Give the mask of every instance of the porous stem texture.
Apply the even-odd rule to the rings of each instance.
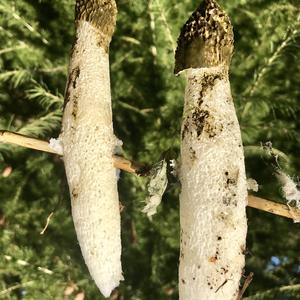
[[[227,68],[223,66],[215,67],[188,69],[182,130],[181,162],[180,177],[182,188],[180,199],[181,242],[179,276],[179,286],[180,300],[236,300],[239,290],[239,283],[243,271],[245,243],[247,228],[245,211],[247,195],[247,188],[244,164],[244,158],[240,130],[231,94]]]
[[[120,215],[116,171],[113,165],[113,154],[115,143],[115,138],[113,132],[108,48],[113,30],[102,29],[103,24],[94,23],[93,16],[97,15],[97,23],[102,14],[108,13],[104,9],[113,7],[116,14],[115,4],[110,1],[78,1],[76,5],[76,40],[72,50],[72,54],[69,69],[69,78],[66,90],[62,132],[60,137],[64,147],[64,160],[71,198],[73,219],[77,236],[83,257],[92,277],[104,296],[108,297],[122,279],[120,225]],[[111,27],[115,27],[115,19],[112,19]]]

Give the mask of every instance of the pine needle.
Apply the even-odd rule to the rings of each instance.
[[[40,233],[40,235],[44,235],[50,223],[50,221],[54,213],[55,212],[51,212],[49,216],[48,215],[46,223],[43,229]]]

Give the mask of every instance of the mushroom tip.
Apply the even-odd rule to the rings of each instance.
[[[229,65],[233,51],[233,29],[229,18],[222,8],[213,0],[204,0],[193,13],[182,28],[177,44],[178,44],[175,55],[175,68],[174,73],[177,74],[184,69],[193,68],[198,68],[213,67],[223,65]]]

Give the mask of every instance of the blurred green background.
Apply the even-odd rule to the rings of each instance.
[[[259,196],[282,202],[280,186],[275,177],[271,159],[260,145],[271,141],[275,151],[279,151],[279,165],[299,183],[300,125],[299,110],[300,102],[300,0],[219,0],[231,19],[235,32],[235,50],[230,75],[233,95],[241,126],[246,158],[247,176],[256,179],[260,186]],[[102,299],[83,262],[70,215],[69,197],[62,160],[56,156],[0,143],[0,299],[84,299]],[[149,164],[157,162],[166,149],[178,154],[184,90],[184,76],[177,78],[173,75],[176,40],[182,26],[200,2],[192,0],[118,0],[118,21],[110,52],[113,107],[115,133],[124,143],[124,156]],[[45,139],[59,135],[69,54],[74,36],[74,0],[0,0],[0,128]],[[150,300],[178,299],[177,278],[179,247],[178,183],[173,182],[169,185],[158,213],[151,223],[141,212],[147,192],[146,179],[122,173],[119,183],[120,200],[126,209],[122,212],[123,262],[125,280],[110,299]],[[246,293],[247,299],[262,299],[289,300],[300,299],[300,226],[289,220],[247,208],[249,229],[246,274],[254,271],[254,279]],[[55,211],[46,233],[39,235],[51,211]]]

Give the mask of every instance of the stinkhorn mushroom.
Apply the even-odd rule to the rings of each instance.
[[[240,129],[231,94],[228,74],[233,48],[233,31],[229,18],[214,0],[204,0],[183,27],[178,40],[178,46],[175,57],[175,74],[185,70],[187,80],[181,136],[181,163],[179,174],[182,187],[180,198],[180,209],[181,241],[179,275],[179,300],[236,300],[239,293],[239,284],[244,266],[244,255],[247,226],[245,209],[247,202],[247,186],[245,172],[244,157]]]
[[[113,153],[116,141],[113,131],[110,82],[109,63],[109,46],[115,27],[117,10],[115,0],[77,0],[75,12],[76,38],[73,46],[70,60],[68,81],[66,89],[65,104],[60,139],[63,145],[63,156],[71,198],[72,215],[77,236],[83,257],[91,275],[104,296],[108,297],[122,279],[120,225],[120,215],[118,195],[116,170],[113,164]]]

